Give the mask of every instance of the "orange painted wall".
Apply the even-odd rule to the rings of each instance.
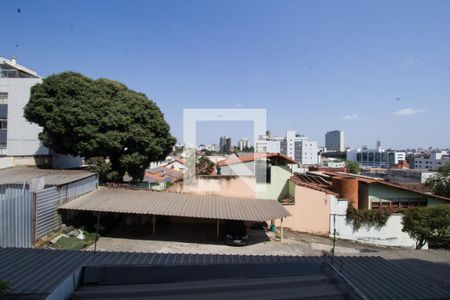
[[[295,188],[295,205],[285,205],[285,207],[293,216],[286,218],[283,222],[283,226],[295,231],[303,232],[321,235],[328,235],[330,226],[329,222],[330,206],[331,198],[333,196],[322,192],[296,185]],[[275,225],[280,226],[279,220],[277,220]]]

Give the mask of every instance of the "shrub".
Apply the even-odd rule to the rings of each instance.
[[[391,214],[391,212],[386,209],[359,210],[350,205],[347,209],[346,216],[348,220],[352,220],[353,230],[355,231],[361,228],[361,226],[365,226],[369,228],[374,227],[378,229],[385,226]]]

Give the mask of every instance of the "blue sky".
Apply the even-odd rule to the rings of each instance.
[[[379,138],[386,147],[450,146],[450,1],[317,1],[108,1],[2,1],[2,18],[0,56],[17,56],[18,62],[35,70],[43,76],[68,70],[78,71],[92,78],[105,77],[121,81],[131,88],[144,93],[159,105],[177,138],[182,139],[182,108],[232,107],[267,108],[268,126],[275,134],[282,135],[288,129],[295,129],[323,144],[326,130],[344,129],[349,146],[374,145]],[[199,143],[218,142],[219,135],[229,135],[236,139],[242,136],[251,136],[251,127],[216,123],[199,129]]]

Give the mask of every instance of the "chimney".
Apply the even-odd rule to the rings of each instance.
[[[11,59],[11,63],[12,65],[16,65],[16,58],[14,55]]]

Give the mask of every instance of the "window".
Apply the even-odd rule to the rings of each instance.
[[[0,92],[0,104],[7,104],[8,102],[8,93],[6,92]]]
[[[6,130],[7,128],[7,120],[3,119],[1,119],[0,122],[0,130]]]

